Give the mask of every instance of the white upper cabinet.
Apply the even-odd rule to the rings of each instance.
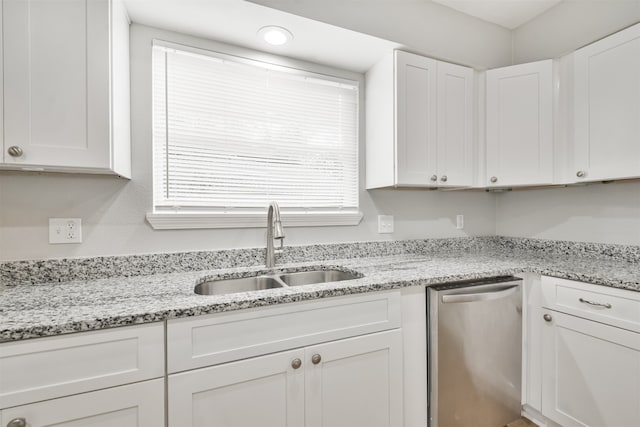
[[[386,187],[416,187],[471,186],[473,175],[472,155],[473,127],[473,70],[405,52],[396,51],[376,65],[367,73],[366,104],[367,117],[366,170],[366,185],[368,189]]]
[[[640,177],[640,23],[576,51],[574,57],[574,168],[572,172],[573,182],[605,180]]]
[[[460,187],[473,185],[474,167],[473,134],[474,74],[473,69],[443,62],[437,62],[437,169],[438,185]]]
[[[486,179],[483,186],[490,187],[506,187],[551,184],[553,180],[553,113],[552,60],[546,60],[531,63],[495,69],[487,71],[486,120]]]
[[[4,115],[3,168],[71,172],[112,173],[130,178],[129,56],[129,21],[120,0],[2,0],[3,11]]]
[[[434,183],[429,179],[436,171],[436,61],[431,59],[396,50],[395,74],[396,81],[395,103],[396,107],[395,124],[396,148],[395,152],[396,160],[395,180],[397,185],[420,186]]]

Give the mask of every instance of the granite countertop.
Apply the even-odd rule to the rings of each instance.
[[[640,291],[640,263],[617,259],[601,259],[572,255],[545,254],[541,251],[515,250],[512,246],[508,248],[488,248],[469,250],[450,250],[443,254],[423,253],[408,253],[393,255],[325,260],[318,262],[291,262],[278,266],[277,270],[307,270],[313,267],[348,269],[361,273],[365,277],[346,281],[213,296],[196,295],[192,289],[205,278],[222,277],[238,277],[270,272],[263,267],[254,266],[121,277],[75,280],[55,283],[37,283],[0,288],[0,342],[151,322],[319,298],[415,286],[424,286],[470,279],[500,276],[529,272],[636,291]]]

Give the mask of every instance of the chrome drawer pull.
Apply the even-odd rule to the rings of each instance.
[[[601,303],[593,302],[582,298],[578,298],[581,303],[584,303],[595,306],[603,307],[608,309],[612,308],[612,305],[608,303]]]

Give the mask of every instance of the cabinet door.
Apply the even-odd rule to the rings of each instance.
[[[437,62],[437,98],[438,102],[437,125],[437,165],[438,185],[442,187],[452,186],[457,187],[473,185],[473,90],[473,82],[474,74],[473,69],[443,62]]]
[[[66,427],[147,427],[164,425],[164,379],[158,379],[149,381],[56,399],[6,409],[1,411],[1,425],[5,426],[12,420],[18,418],[24,418],[28,427],[43,427],[47,426]]]
[[[542,300],[541,279],[539,275],[531,273],[525,274],[524,287],[524,308],[523,317],[524,321],[523,330],[524,335],[523,346],[523,387],[522,391],[523,403],[541,413],[542,403],[542,349],[544,348],[542,344],[542,332],[543,322],[541,320],[543,315]]]
[[[209,426],[232,427],[298,427],[304,425],[304,350],[293,350],[239,361],[177,374],[169,375],[168,386],[168,409],[169,427]],[[302,364],[296,368],[293,362],[299,358]]]
[[[486,132],[487,136],[486,185],[490,187],[501,187],[551,184],[553,176],[552,141],[552,60],[537,62],[495,69],[487,71],[487,89]]]
[[[436,181],[431,179],[436,173],[436,61],[431,59],[400,51],[396,51],[396,91],[395,95],[396,113],[395,119],[396,141],[396,184],[407,186],[421,186],[436,185]]]
[[[573,316],[544,309],[544,314],[551,316],[551,320],[543,324],[543,389],[542,412],[548,418],[559,423],[565,427],[580,426],[606,426],[617,427],[637,425],[640,418],[640,334]]]
[[[574,113],[575,161],[573,175],[575,181],[639,177],[640,171],[640,23],[583,48],[575,52]]]
[[[109,0],[3,0],[4,107],[5,116],[4,139],[5,163],[31,166],[109,168],[110,163],[109,44]],[[19,147],[24,154],[16,156],[7,155],[7,149],[12,146]]]
[[[306,427],[389,427],[402,425],[402,373],[401,330],[394,330],[308,347],[305,352],[305,368]]]

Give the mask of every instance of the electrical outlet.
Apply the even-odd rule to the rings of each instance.
[[[394,217],[391,215],[378,215],[378,233],[383,234],[390,233],[394,233]]]
[[[457,215],[456,218],[456,229],[464,229],[464,215]]]
[[[82,235],[81,218],[49,218],[49,244],[57,244],[80,243],[82,242]]]

